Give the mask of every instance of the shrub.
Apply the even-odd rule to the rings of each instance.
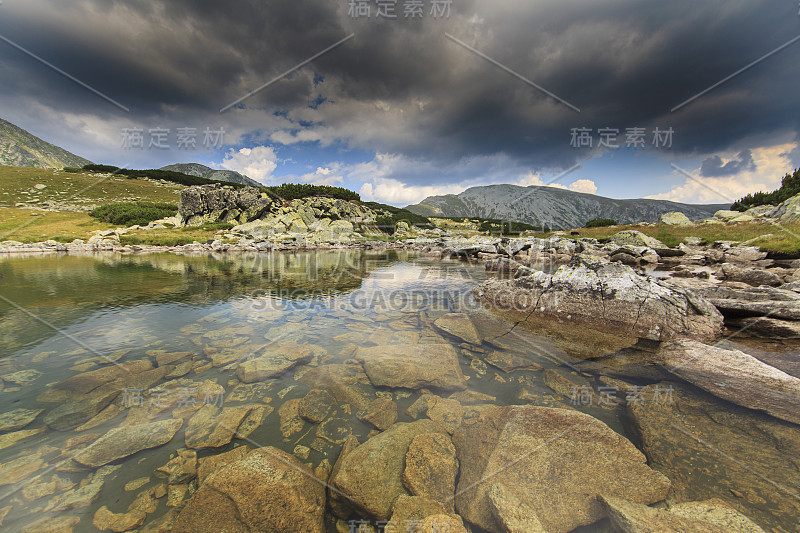
[[[139,202],[128,202],[103,205],[94,209],[89,212],[90,216],[104,222],[119,226],[146,225],[153,221],[172,216],[176,214],[178,209],[176,205],[165,203]]]
[[[800,169],[796,169],[793,174],[789,174],[785,175],[780,188],[770,193],[761,191],[749,194],[735,202],[730,208],[740,212],[756,206],[772,204],[776,205],[800,193]]]
[[[347,201],[360,201],[360,196],[359,194],[344,188],[324,185],[302,184],[295,184],[287,183],[276,186],[264,187],[266,191],[284,200],[288,201],[296,199],[301,199],[318,196],[339,199]]]
[[[594,219],[586,223],[585,228],[590,228],[605,227],[610,226],[617,225],[616,221],[612,219]]]
[[[71,173],[80,173],[81,171],[81,169],[73,167],[64,167],[63,170],[64,172]]]

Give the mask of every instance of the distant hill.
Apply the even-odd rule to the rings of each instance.
[[[460,216],[502,219],[522,222],[533,225],[565,229],[583,227],[586,222],[599,218],[613,219],[620,224],[643,222],[657,222],[662,214],[675,211],[683,212],[691,219],[709,218],[716,210],[729,208],[729,204],[707,205],[692,205],[660,200],[639,199],[619,200],[550,187],[535,186],[525,187],[502,184],[469,188],[460,194],[428,197],[420,203],[405,208],[422,216]]]
[[[0,118],[0,165],[40,168],[51,168],[60,169],[64,167],[75,167],[80,168],[92,162],[75,155],[57,146],[51,144]]]
[[[175,164],[163,167],[160,170],[172,171],[212,180],[248,185],[256,187],[262,187],[262,184],[243,175],[237,172],[229,170],[216,170],[200,164],[194,163],[187,163],[183,164]]]

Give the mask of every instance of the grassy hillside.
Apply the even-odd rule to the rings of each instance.
[[[0,118],[0,164],[39,168],[61,168],[65,166],[83,166],[91,162],[57,146],[51,144]]]
[[[180,197],[181,186],[140,179],[129,179],[122,177],[101,178],[91,173],[67,173],[59,170],[0,166],[0,240],[14,240],[24,242],[36,242],[50,239],[68,243],[76,238],[87,239],[94,230],[111,229],[116,226],[96,221],[87,214],[89,209],[106,203],[138,200],[154,202],[177,203]],[[30,207],[67,206],[72,210],[55,212],[41,209],[17,208],[16,204],[24,204]]]

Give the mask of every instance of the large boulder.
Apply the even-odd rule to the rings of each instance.
[[[772,531],[795,531],[800,513],[800,500],[793,496],[800,493],[800,470],[797,459],[800,455],[800,426],[779,420],[717,398],[688,384],[661,382],[643,388],[636,401],[628,403],[628,410],[650,465],[668,477],[672,483],[669,495],[670,501],[681,502],[700,501],[716,498],[758,523],[762,528]]]
[[[267,531],[277,533],[292,533],[298,531],[321,533],[325,531],[324,521],[325,497],[324,484],[304,465],[293,456],[273,447],[265,447],[251,452],[244,458],[221,467],[208,477],[178,515],[174,529],[175,533],[219,532],[240,533],[253,533]]]
[[[506,531],[497,518],[506,514],[500,500],[520,502],[519,509],[528,509],[532,516],[525,517],[527,523],[540,523],[544,530],[553,533],[571,531],[579,526],[591,524],[603,518],[605,513],[595,498],[600,494],[607,494],[647,504],[663,500],[670,486],[669,479],[647,466],[645,456],[630,442],[593,417],[571,410],[529,406],[510,406],[487,409],[474,423],[462,425],[455,433],[453,439],[461,468],[456,493],[456,511],[468,521],[483,529],[494,532]],[[501,485],[501,489],[495,489],[495,502],[490,498],[495,485]],[[523,518],[516,516],[513,521],[518,522]]]
[[[371,438],[348,453],[337,464],[337,470],[330,480],[331,486],[345,496],[347,505],[356,511],[380,520],[388,520],[392,514],[392,506],[399,495],[410,495],[403,482],[403,476],[406,465],[406,458],[411,444],[415,437],[421,434],[437,433],[446,435],[443,429],[431,420],[420,420],[412,423],[397,423],[387,430]]]
[[[778,418],[800,424],[800,380],[757,359],[738,350],[730,350],[703,344],[692,340],[682,339],[663,343],[658,352],[658,357],[667,370],[679,377],[719,397],[745,407],[764,411]]]
[[[221,220],[232,222],[247,222],[258,218],[272,206],[273,202],[268,195],[253,187],[235,188],[231,186],[217,184],[189,187],[181,191],[181,197],[179,203],[179,216],[190,225],[197,225],[208,222],[215,222]]]
[[[675,226],[690,226],[694,225],[692,221],[682,212],[672,212],[661,215],[659,222],[661,224]]]
[[[627,230],[614,234],[611,238],[611,242],[620,246],[631,246],[655,248],[668,248],[662,242],[639,231],[633,230]]]
[[[543,321],[562,321],[590,328],[602,333],[613,333],[630,337],[663,340],[686,336],[701,340],[712,340],[723,332],[723,317],[711,303],[663,280],[639,275],[631,268],[618,263],[603,263],[581,256],[569,266],[562,266],[553,274],[538,272],[533,275],[512,280],[488,280],[473,290],[473,294],[491,308],[511,314],[515,321],[536,323]]]
[[[792,224],[800,222],[800,193],[784,201],[776,208],[770,214],[771,217],[777,219],[782,224]]]
[[[465,390],[467,385],[460,366],[457,353],[451,344],[406,344],[402,345],[387,345],[359,348],[355,356],[362,364],[366,373],[373,385],[380,386],[417,389],[430,387],[445,390]]]

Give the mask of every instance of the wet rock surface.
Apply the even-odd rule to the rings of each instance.
[[[605,332],[616,332],[622,335],[660,340],[686,336],[701,340],[712,340],[722,333],[722,316],[711,303],[691,295],[684,290],[655,279],[642,277],[625,265],[607,264],[581,258],[568,267],[562,267],[552,275],[541,272],[527,277],[506,281],[489,280],[472,291],[478,299],[521,318],[524,323],[533,314],[540,318],[564,319]]]
[[[668,497],[675,502],[699,501],[717,498],[766,529],[791,531],[796,525],[796,519],[800,514],[800,502],[786,494],[800,493],[800,477],[796,459],[800,450],[800,427],[724,401],[691,386],[673,382],[647,386],[643,390],[643,402],[628,406],[650,465],[673,481]],[[663,396],[664,391],[670,391],[670,401],[652,401],[658,389]],[[709,483],[700,483],[699,479],[714,480]]]
[[[347,497],[347,505],[355,510],[377,519],[387,520],[391,518],[392,505],[399,495],[410,495],[403,483],[403,476],[408,449],[416,436],[425,433],[445,433],[431,420],[421,420],[411,423],[397,423],[386,431],[371,438],[347,454],[341,461],[338,471],[331,479],[332,486]]]
[[[540,407],[520,406],[488,409],[471,425],[462,425],[453,437],[461,470],[455,499],[457,512],[468,521],[491,532],[501,530],[489,496],[494,485],[502,483],[503,489],[532,509],[546,531],[571,531],[578,526],[592,524],[605,516],[595,497],[599,494],[614,494],[642,503],[652,503],[664,499],[670,486],[670,480],[648,467],[644,455],[627,440],[596,419],[578,412]]]
[[[269,447],[250,452],[245,458],[225,465],[206,478],[203,484],[187,503],[176,519],[175,532],[219,531],[248,532],[269,531],[290,533],[300,531],[324,533],[325,492],[323,484],[315,478],[312,472],[289,454],[278,449]]]
[[[719,397],[748,408],[762,410],[778,418],[800,425],[800,379],[789,375],[749,355],[737,350],[728,350],[688,340],[679,340],[666,343],[661,346],[657,356],[666,369],[675,375]]]
[[[461,390],[467,387],[458,360],[458,354],[450,344],[426,344],[424,345],[393,345],[359,348],[355,356],[364,365],[364,370],[372,383],[376,386],[398,387],[416,389],[430,387],[445,390]]]

